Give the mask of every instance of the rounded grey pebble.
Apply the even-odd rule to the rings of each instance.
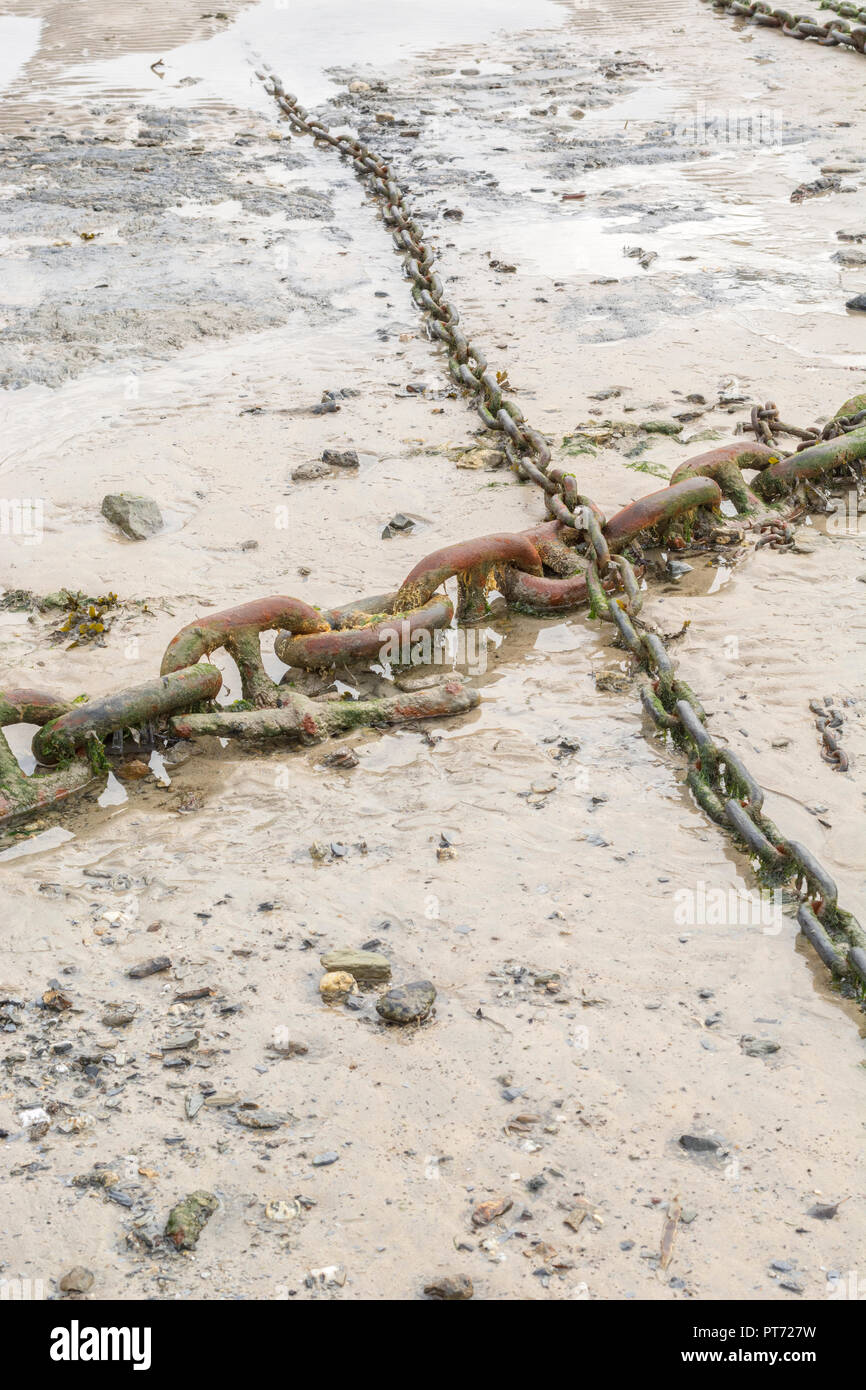
[[[436,997],[435,986],[429,981],[416,981],[390,990],[380,998],[376,1005],[377,1012],[382,1019],[390,1023],[406,1024],[424,1019],[429,1014]]]

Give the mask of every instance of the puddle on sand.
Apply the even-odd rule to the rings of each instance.
[[[450,111],[425,141],[455,174],[450,184],[464,211],[459,244],[478,253],[492,245],[522,272],[560,278],[596,275],[651,284],[663,276],[672,294],[691,295],[708,273],[719,278],[724,291],[735,290],[740,304],[801,314],[818,310],[844,316],[839,267],[828,255],[829,224],[841,214],[835,206],[803,209],[790,203],[790,189],[814,176],[814,157],[806,130],[787,117],[787,110],[767,109],[765,94],[759,90],[738,94],[738,108],[729,111],[710,87],[702,96],[702,74],[682,71],[677,85],[651,71],[635,71],[627,79],[636,89],[597,107],[587,107],[579,123],[563,114],[576,98],[557,92],[556,114],[543,118],[529,106],[509,122],[492,127],[500,92],[473,91],[475,107]],[[497,194],[460,199],[460,175],[474,178],[478,143],[485,140],[485,169],[495,177]],[[553,179],[536,155],[539,131],[555,130],[561,156],[552,164],[559,178]],[[589,152],[595,139],[612,151],[612,164],[604,154],[598,166],[566,168],[572,146]],[[519,200],[517,214],[503,219],[498,189]],[[638,244],[654,256],[647,268],[625,253]],[[714,121],[734,138],[714,136]],[[681,278],[684,285],[670,288],[671,277]]]
[[[0,91],[10,88],[28,62],[38,51],[42,22],[39,18],[29,17],[3,16],[0,20]]]
[[[97,804],[102,808],[114,807],[124,805],[128,800],[128,792],[112,771],[108,776],[106,785],[102,792],[97,799]]]
[[[129,97],[155,105],[204,106],[213,103],[270,109],[270,103],[250,69],[266,60],[291,90],[294,83],[306,105],[320,102],[335,89],[325,70],[336,66],[352,69],[370,65],[384,75],[399,62],[434,47],[462,45],[488,40],[498,31],[542,27],[554,28],[564,20],[561,7],[552,0],[477,0],[469,7],[460,0],[441,0],[433,7],[410,5],[401,0],[267,0],[241,12],[234,23],[211,38],[182,45],[171,51],[138,52],[104,61],[73,66],[64,73],[63,89],[52,91],[53,100]],[[161,59],[160,76],[150,70],[150,63]],[[196,84],[178,87],[178,82],[193,78]],[[38,58],[31,71],[38,78]]]
[[[55,825],[38,832],[7,848],[0,851],[0,863],[6,863],[56,849],[75,838],[75,833],[59,825]]]

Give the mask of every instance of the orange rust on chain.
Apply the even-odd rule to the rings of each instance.
[[[688,479],[700,476],[710,478],[718,484],[724,496],[733,502],[739,514],[747,513],[763,506],[761,500],[746,483],[742,475],[742,469],[762,470],[779,462],[781,457],[779,450],[760,443],[739,443],[735,442],[684,461],[675,470],[670,479],[671,486]]]
[[[831,439],[819,442],[787,458],[782,459],[764,471],[755,482],[755,489],[766,499],[777,497],[792,490],[800,482],[819,478],[835,469],[861,463],[866,459],[866,425]]]
[[[201,658],[224,646],[236,662],[241,678],[244,698],[261,707],[277,703],[278,688],[266,673],[262,664],[259,637],[262,631],[277,629],[302,634],[309,634],[326,631],[328,626],[320,612],[299,599],[282,596],[271,596],[233,607],[189,624],[178,633],[167,648],[162,660],[161,674],[165,675],[197,663]]]
[[[331,135],[271,78],[270,87],[293,125],[336,147],[365,175],[401,247],[416,303],[427,312],[426,329],[448,345],[454,379],[472,391],[485,426],[502,431],[511,465],[544,488],[548,508],[562,528],[487,537],[442,549],[418,564],[383,613],[352,606],[323,616],[295,599],[265,599],[188,626],[170,645],[159,680],[73,709],[53,720],[34,740],[34,750],[62,760],[87,746],[94,766],[105,767],[101,738],[134,722],[173,713],[172,728],[188,736],[224,732],[247,738],[284,736],[306,739],[368,724],[461,712],[478,704],[480,695],[454,679],[438,690],[363,701],[314,701],[274,685],[263,671],[258,633],[270,627],[287,627],[278,640],[278,653],[318,641],[337,659],[361,659],[399,624],[411,634],[451,620],[451,602],[434,594],[439,585],[457,575],[462,612],[481,613],[492,581],[509,594],[532,595],[551,611],[591,599],[592,615],[615,621],[623,644],[646,673],[658,672],[645,707],[656,723],[694,745],[688,783],[705,811],[778,872],[780,862],[803,899],[798,919],[822,957],[839,974],[854,972],[866,986],[866,935],[851,914],[838,910],[835,884],[808,851],[784,838],[760,813],[760,789],[733,753],[716,745],[705,726],[707,715],[686,683],[678,679],[660,636],[634,628],[641,597],[625,546],[645,532],[653,543],[681,544],[683,514],[696,512],[695,529],[705,526],[700,509],[717,509],[725,492],[740,510],[753,511],[757,494],[769,500],[804,480],[860,463],[866,456],[866,428],[853,432],[861,413],[857,397],[845,404],[844,439],[812,445],[795,459],[777,463],[757,450],[734,446],[686,462],[668,487],[623,509],[607,523],[565,467],[553,466],[549,444],[527,424],[517,403],[506,400],[481,351],[464,337],[422,234],[387,166],[352,137]],[[220,670],[200,663],[201,656],[223,645],[236,657],[247,697],[259,708],[189,710],[210,703],[221,687]],[[866,29],[839,34],[837,20],[821,26],[767,7],[766,0],[718,0],[737,12],[771,14],[790,33],[865,46]],[[15,814],[27,813],[30,796],[7,742],[0,735],[0,787],[11,786]],[[773,431],[793,433],[808,442],[811,434],[780,425],[774,406],[752,412],[756,430],[771,444]],[[617,567],[626,598],[607,601],[602,586],[609,565]],[[847,963],[831,939],[815,912],[847,942]],[[753,494],[738,473],[743,466],[754,466],[759,475]],[[36,709],[40,702],[22,700],[11,712]],[[785,523],[773,522],[773,535],[788,534]],[[87,771],[78,760],[72,770],[77,780]],[[830,753],[836,740],[824,733]]]
[[[586,573],[579,573],[563,578],[551,578],[544,576],[535,576],[510,568],[501,577],[502,592],[509,603],[541,611],[557,611],[584,604],[588,598]],[[612,576],[607,580],[606,587],[613,588],[616,577]]]
[[[664,529],[679,516],[698,507],[718,508],[723,496],[718,485],[711,478],[693,477],[638,499],[614,515],[605,526],[604,535],[612,552],[621,550],[642,531],[658,527]]]
[[[210,615],[205,619],[198,619],[184,627],[171,641],[163,657],[161,675],[195,663],[204,655],[208,655],[234,637],[252,631],[258,632],[278,628],[310,633],[323,630],[325,624],[319,612],[301,600],[282,596],[271,596],[246,603]]]
[[[567,610],[589,602],[588,584],[585,572],[580,572],[564,577],[539,577],[509,568],[500,577],[501,591],[508,602],[518,607],[530,609],[540,614]],[[606,592],[612,592],[618,587],[618,575],[613,571],[599,579]]]
[[[580,538],[580,533],[572,527],[564,524],[557,520],[546,520],[522,531],[518,534],[526,536],[535,546],[543,562],[545,558],[544,552],[546,544],[553,542],[563,542],[575,545]],[[603,515],[599,510],[600,524],[604,521]]]
[[[585,602],[585,586],[562,586],[562,580],[544,580],[541,565],[550,562],[555,569],[565,552],[572,567],[576,558],[564,543],[576,543],[580,533],[555,520],[539,523],[521,532],[496,535],[442,548],[417,564],[400,591],[361,600],[321,614],[331,630],[310,636],[294,637],[281,633],[275,644],[275,653],[288,665],[317,670],[347,662],[378,659],[383,645],[397,635],[402,649],[408,651],[419,634],[449,627],[454,609],[444,594],[435,596],[417,608],[400,609],[400,595],[413,592],[409,585],[418,583],[418,593],[457,574],[460,586],[460,621],[483,617],[487,610],[486,595],[490,587],[515,583],[515,578],[524,575],[538,585],[525,602],[541,609]],[[513,561],[532,567],[534,573],[514,567]],[[552,604],[545,599],[548,594],[559,596]]]
[[[90,783],[92,776],[88,763],[76,760],[61,771],[29,776],[23,772],[4,735],[0,731],[0,827],[4,828],[61,802]],[[0,729],[20,723],[43,725],[68,713],[75,706],[53,692],[30,688],[7,688],[0,690]]]
[[[371,616],[365,625],[327,629],[312,635],[296,636],[280,632],[275,643],[275,654],[288,665],[309,669],[322,669],[350,662],[379,660],[382,648],[396,637],[398,641],[411,643],[419,637],[450,626],[453,616],[453,605],[445,595],[439,595],[412,611],[399,611]]]
[[[55,693],[33,688],[7,688],[0,690],[0,726],[24,723],[42,725],[68,712],[72,704]]]
[[[222,674],[215,666],[196,664],[150,680],[134,687],[90,701],[71,705],[67,712],[45,724],[34,737],[32,745],[34,755],[43,765],[52,765],[71,758],[96,740],[102,740],[107,734],[126,728],[136,728],[177,710],[214,699],[219,693],[222,683]]]
[[[470,571],[478,571],[485,565],[488,571],[506,563],[532,574],[543,575],[541,558],[530,537],[522,533],[501,533],[475,538],[437,550],[418,563],[404,581],[397,595],[394,607],[412,609],[426,602],[440,585],[452,577]]]

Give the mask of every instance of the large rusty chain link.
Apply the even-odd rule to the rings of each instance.
[[[781,423],[774,403],[754,407],[749,425],[757,439],[736,441],[679,464],[668,486],[628,504],[608,520],[567,468],[554,462],[550,445],[506,394],[481,349],[464,334],[456,308],[447,298],[421,223],[388,165],[352,135],[334,134],[307,112],[272,73],[258,73],[293,127],[336,149],[362,177],[389,226],[430,337],[443,343],[454,383],[471,395],[485,427],[501,434],[514,471],[543,489],[549,519],[517,533],[487,535],[443,547],[419,561],[396,589],[327,610],[281,594],[252,601],[189,623],[169,643],[157,678],[97,700],[66,701],[50,692],[14,688],[0,689],[0,728],[20,723],[39,725],[31,747],[40,770],[27,777],[0,732],[0,828],[21,822],[87,786],[95,775],[110,767],[104,740],[158,725],[166,739],[214,735],[258,741],[279,738],[307,744],[353,728],[460,714],[478,705],[480,693],[453,673],[428,688],[366,700],[312,699],[291,689],[292,672],[376,663],[396,634],[409,661],[424,661],[446,628],[484,619],[494,589],[515,610],[547,617],[588,605],[591,617],[611,623],[640,672],[641,700],[652,722],[689,752],[688,784],[700,806],[755,860],[765,881],[788,884],[800,899],[798,922],[822,960],[850,991],[866,1001],[866,936],[856,919],[839,907],[834,881],[806,848],[786,839],[762,812],[762,792],[739,758],[708,733],[705,712],[689,686],[679,678],[660,635],[641,619],[646,547],[707,549],[753,533],[757,545],[791,546],[793,519],[827,500],[816,482],[861,477],[866,451],[866,393],[847,400],[827,425],[803,429]],[[238,665],[243,698],[227,708],[216,703],[224,682],[219,668],[206,659],[223,647]],[[275,654],[289,669],[277,683],[263,664],[259,634],[275,630]],[[777,442],[786,433],[799,440],[797,452],[786,457]],[[443,585],[457,582],[457,610]],[[823,727],[824,747],[833,754],[833,736]],[[728,7],[758,12],[760,5]]]

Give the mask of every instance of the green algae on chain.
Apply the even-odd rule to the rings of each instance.
[[[280,632],[275,642],[275,655],[286,664],[307,669],[326,669],[345,662],[372,661],[379,659],[383,647],[396,637],[407,646],[415,641],[432,643],[435,632],[449,628],[453,617],[453,606],[450,600],[443,594],[434,596],[415,610],[401,608],[395,613],[386,613],[382,619],[355,612],[349,617],[368,620],[307,635],[296,635]],[[395,604],[400,595],[393,595]]]
[[[603,531],[611,552],[618,552],[643,531],[650,529],[664,531],[685,512],[689,512],[697,508],[718,509],[723,498],[719,484],[709,477],[696,476],[684,478],[668,487],[646,495],[623,508],[608,521]]]
[[[801,481],[817,479],[837,469],[866,460],[866,425],[809,447],[764,469],[753,482],[753,488],[761,497],[767,499],[782,495],[791,490]]]
[[[90,783],[93,774],[89,763],[73,758],[64,758],[53,773],[28,776],[23,772],[2,731],[5,727],[23,723],[43,725],[70,712],[76,705],[51,692],[39,689],[7,687],[0,692],[0,827],[6,828],[38,812],[64,800]]]
[[[819,956],[861,1005],[866,1005],[866,933],[854,915],[839,907],[836,883],[807,848],[787,838],[762,811],[763,792],[738,756],[724,745],[717,745],[705,727],[706,713],[694,704],[689,688],[674,678],[674,666],[659,639],[643,634],[644,655],[637,658],[649,675],[653,664],[658,672],[653,686],[646,678],[640,690],[643,706],[665,738],[670,734],[689,759],[685,781],[705,814],[724,829],[748,857],[760,884],[777,889],[789,884],[800,903],[797,923]]]
[[[0,727],[22,723],[42,725],[69,712],[73,704],[52,692],[29,688],[7,688],[0,690]]]
[[[742,472],[744,468],[761,470],[781,462],[782,456],[778,450],[761,443],[744,443],[734,442],[684,462],[675,469],[670,478],[671,485],[696,476],[708,477],[717,483],[724,497],[731,501],[739,515],[746,515],[763,508],[765,504],[746,483]]]
[[[5,828],[68,798],[73,793],[81,790],[93,780],[93,773],[88,762],[76,759],[48,774],[28,776],[22,771],[4,736],[0,731],[0,827]]]
[[[278,595],[255,600],[192,622],[182,629],[172,640],[163,657],[160,674],[165,675],[190,667],[202,657],[224,647],[235,660],[241,679],[243,697],[257,707],[266,707],[274,703],[279,689],[263,668],[259,638],[262,631],[277,630],[281,635],[322,633],[329,627],[320,612],[301,600]]]
[[[119,729],[141,726],[182,708],[214,699],[222,687],[222,674],[216,667],[201,663],[149,681],[127,690],[79,705],[45,725],[33,738],[33,753],[42,764],[53,765],[87,747],[94,735],[98,740]],[[97,762],[100,755],[91,743]]]
[[[833,420],[840,420],[853,419],[866,413],[866,393],[861,393],[851,398],[842,405],[833,417]]]
[[[241,737],[268,737],[289,733],[306,741],[329,733],[370,723],[388,722],[387,715],[391,714],[400,719],[431,717],[456,712],[453,705],[446,708],[434,707],[437,698],[435,692],[421,692],[413,697],[390,697],[383,701],[345,702],[308,702],[307,706],[277,701],[277,709],[242,709],[176,716],[173,722],[175,732],[234,733]],[[691,535],[691,514],[702,505],[712,511],[721,499],[721,491],[711,477],[687,477],[672,487],[630,506],[613,523],[619,522],[619,544],[624,549],[629,540],[648,530],[661,534],[669,532],[673,520]],[[718,781],[720,765],[725,766],[729,778],[736,778],[736,767],[732,770],[722,750],[717,749],[702,726],[705,715],[685,683],[675,679],[670,661],[665,657],[665,665],[659,659],[659,686],[665,700],[677,706],[680,723],[691,736],[699,751],[700,767]],[[762,818],[756,819],[730,796],[731,786],[723,786],[722,795],[713,791],[728,830],[736,838],[739,831],[744,832],[739,839],[750,849],[758,848],[774,871],[779,870],[781,859],[797,847],[783,839],[771,824]],[[70,714],[59,717],[49,729],[43,730],[43,743],[47,749],[64,755],[90,743],[93,757],[98,761],[103,753],[99,735],[129,723],[127,718],[112,724],[98,701],[84,711],[90,719],[86,728]],[[602,520],[593,511],[580,522],[565,504],[579,502],[585,509],[587,501],[577,494],[574,474],[569,474],[560,480],[562,494],[559,510],[553,512],[561,520],[571,518],[576,530],[584,532],[590,537],[591,573],[596,575],[596,563],[603,570],[611,558],[613,536],[602,532]],[[523,419],[522,414],[502,398],[499,386],[493,383],[477,353],[472,353],[480,368],[480,379],[495,416],[488,410],[481,410],[486,423],[502,428],[511,440],[521,438],[514,422]],[[232,631],[204,634],[205,624],[193,624],[178,637],[191,639],[191,645],[175,652],[178,665],[183,659],[197,660],[205,649],[200,643],[216,635],[223,638],[213,646],[226,645],[231,650],[231,640],[245,625],[239,618],[239,609],[218,616],[236,623]],[[602,581],[596,581],[593,597],[593,612],[600,616],[612,617],[622,632],[634,631],[625,626],[624,605],[619,598],[608,600],[604,594]],[[457,317],[449,306],[437,305],[427,290],[416,298],[422,307],[447,319],[453,329]],[[469,588],[479,592],[482,584],[480,557],[475,565],[441,574],[434,588],[452,574],[470,574]],[[801,868],[800,859],[795,859],[789,872],[805,878],[814,900],[818,900],[821,884],[813,869]],[[464,690],[458,682],[452,682],[448,693],[459,702],[461,694],[465,699],[459,709],[470,708],[479,701],[477,692]],[[430,562],[443,559],[439,552],[423,562],[421,576],[415,570],[409,579],[421,584],[429,581],[437,567]],[[406,603],[418,601],[421,593],[410,589],[407,596],[401,590],[396,603],[399,622]],[[323,615],[316,613],[317,622],[312,631],[330,641],[342,634],[333,630],[323,631]],[[486,559],[492,573],[502,563],[515,564],[514,556],[488,555]],[[261,665],[256,632],[255,651],[250,640],[250,666]],[[527,578],[545,579],[542,565],[531,565]],[[214,668],[190,667],[173,673],[180,677]],[[143,687],[116,698],[118,702],[142,694]],[[511,542],[514,538],[486,537],[480,543],[505,540]],[[368,641],[370,634],[363,632],[363,621],[356,630]],[[842,452],[831,456],[842,458],[842,467],[849,460]],[[267,703],[271,682],[265,691],[259,692]],[[523,432],[525,444],[532,433],[528,428]],[[184,704],[188,710],[191,701],[187,690]],[[110,716],[115,719],[122,711],[113,708]],[[364,164],[370,168],[369,158],[364,156]],[[549,482],[553,482],[555,470],[551,470]],[[296,600],[277,600],[294,604]],[[138,713],[127,709],[123,714]],[[784,461],[793,465],[797,459]],[[403,610],[398,602],[403,597]],[[378,637],[374,626],[372,636]]]
[[[179,739],[205,735],[238,738],[254,742],[282,738],[310,745],[336,734],[376,724],[387,725],[410,720],[443,717],[464,713],[480,704],[480,693],[453,675],[427,689],[364,700],[314,700],[299,694],[287,694],[283,705],[277,708],[176,715],[171,720],[171,731]]]
[[[819,9],[829,9],[848,19],[855,19],[866,24],[866,6],[850,3],[850,0],[819,0]]]
[[[86,736],[84,750],[89,765],[94,775],[111,772],[111,765],[106,753],[103,741],[94,731],[89,731]]]

